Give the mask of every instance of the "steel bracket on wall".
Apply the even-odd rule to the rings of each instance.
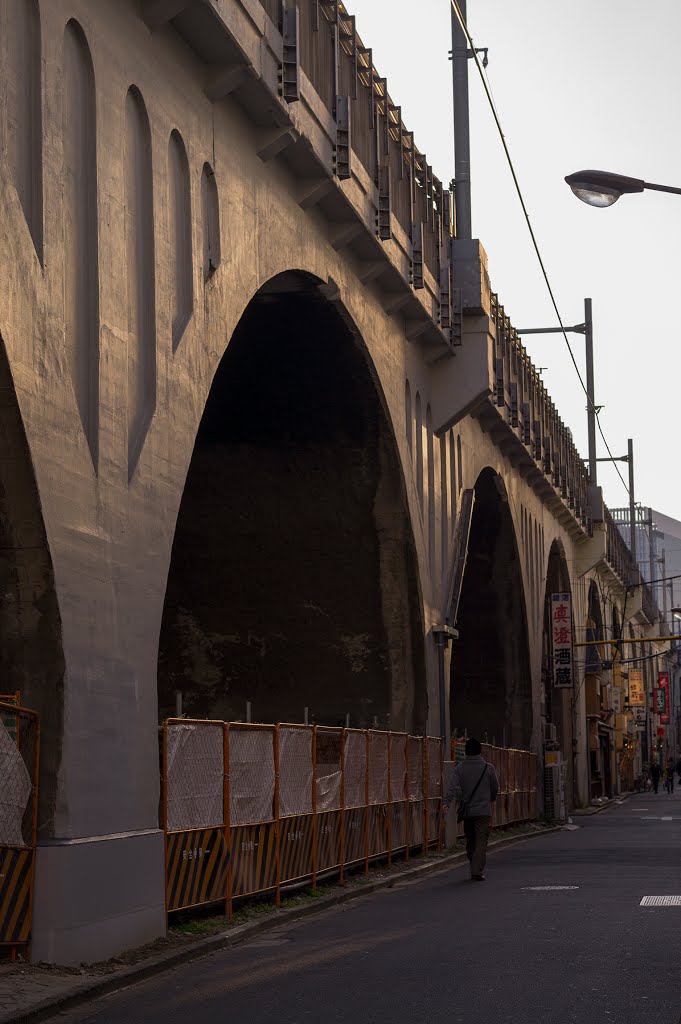
[[[420,221],[412,222],[411,238],[412,236],[412,253],[410,269],[411,283],[414,289],[424,289],[423,244],[423,226]]]
[[[378,169],[378,198],[377,221],[377,234],[379,239],[384,240],[389,240],[392,236],[390,215],[391,207],[391,179],[390,168],[387,163],[382,163]]]
[[[351,164],[352,145],[351,138],[351,100],[349,96],[338,96],[336,100],[336,134],[335,157],[335,168],[336,176],[341,180],[350,178],[352,173]]]
[[[298,6],[283,8],[283,53],[280,71],[280,91],[283,99],[289,103],[300,100],[300,53],[299,42],[300,38],[299,11]]]

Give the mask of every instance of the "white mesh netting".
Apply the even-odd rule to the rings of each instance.
[[[308,728],[295,728],[279,727],[279,770],[280,774],[279,793],[279,813],[281,817],[312,813],[312,787],[313,775],[312,752],[312,730]]]
[[[223,825],[223,730],[221,725],[194,723],[174,723],[168,726],[167,743],[167,819],[169,832],[205,827]]]
[[[272,820],[275,779],[274,758],[274,730],[240,728],[233,725],[230,729],[229,749],[230,753],[230,825],[254,824]]]
[[[0,719],[0,845],[25,846],[22,830],[22,821],[32,793],[32,785],[29,772],[17,746]]]

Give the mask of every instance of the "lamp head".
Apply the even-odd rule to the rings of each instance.
[[[583,170],[566,176],[565,180],[577,197],[588,205],[600,208],[604,208],[612,205],[625,193],[642,192],[645,187],[645,181],[614,173],[594,170]]]

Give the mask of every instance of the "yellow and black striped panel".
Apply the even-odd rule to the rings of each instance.
[[[255,825],[236,826],[231,829],[232,859],[232,895],[243,896],[274,888],[276,884],[276,835],[274,821]]]
[[[403,849],[407,847],[407,815],[408,805],[403,801],[392,803],[390,808],[391,814],[391,830],[390,841],[392,851]]]
[[[388,849],[388,809],[387,805],[381,804],[369,807],[369,855],[373,857],[387,853]]]
[[[301,815],[280,819],[280,878],[281,882],[304,878],[312,875],[313,821],[312,815]]]
[[[167,838],[166,869],[166,895],[168,912],[225,899],[227,894],[227,875],[229,856],[223,830],[214,828],[174,833],[170,833]]]
[[[31,932],[30,909],[30,895],[33,882],[33,850],[0,847],[0,944],[23,944],[29,942]]]
[[[345,853],[344,860],[347,865],[365,859],[366,855],[366,811],[362,808],[345,810]]]
[[[409,843],[411,847],[423,844],[423,800],[412,801],[409,806]]]
[[[322,871],[326,869],[340,865],[341,859],[341,811],[330,811],[317,815],[317,871]]]

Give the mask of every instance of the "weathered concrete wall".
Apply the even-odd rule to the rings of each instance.
[[[344,610],[343,634],[355,639],[326,663],[335,688],[342,692],[341,672],[350,667],[342,699],[325,702],[325,714],[371,714],[363,679],[372,680],[372,697],[397,726],[426,722],[430,733],[439,730],[437,660],[431,627],[445,620],[452,540],[461,493],[489,466],[504,479],[520,557],[529,639],[533,749],[541,747],[540,682],[543,581],[551,542],[564,543],[571,577],[577,561],[570,537],[476,421],[468,416],[443,438],[434,437],[429,407],[436,369],[422,343],[408,340],[404,315],[390,312],[374,272],[342,249],[326,216],[300,199],[301,181],[280,161],[257,156],[263,132],[232,99],[212,104],[204,92],[206,70],[171,27],[150,33],[135,1],[42,0],[26,21],[24,4],[5,0],[2,10],[3,77],[0,92],[0,248],[2,271],[1,329],[20,412],[3,410],[3,425],[21,415],[35,472],[39,505],[32,496],[26,542],[13,540],[16,550],[38,550],[34,587],[21,598],[22,626],[11,635],[9,605],[0,616],[7,639],[2,658],[44,641],[43,654],[10,671],[45,718],[42,823],[46,839],[38,858],[39,912],[34,955],[78,960],[89,956],[96,921],[109,921],[98,957],[153,937],[163,929],[163,844],[158,828],[158,646],[176,526],[187,479],[198,473],[199,485],[181,515],[178,546],[197,544],[214,579],[230,577],[223,590],[238,615],[232,624],[207,614],[190,676],[203,687],[212,670],[201,665],[206,635],[245,637],[248,603],[271,608],[272,586],[257,589],[267,570],[278,591],[280,627],[290,631],[291,596],[298,601],[295,656],[287,659],[289,679],[330,651],[334,633],[300,614],[304,602]],[[293,480],[276,507],[282,521],[273,523],[267,493],[283,484],[282,466],[250,437],[220,454],[192,461],[193,447],[216,372],[249,303],[266,283],[291,270],[309,274],[353,329],[381,425],[366,444],[348,444],[331,471],[328,446],[299,449],[289,466]],[[148,895],[122,888],[115,908],[108,897],[112,866],[134,873],[141,842],[150,883]],[[359,172],[338,187],[355,206],[375,210],[374,184]],[[167,692],[187,670],[188,644],[166,648]],[[328,126],[317,109],[300,103],[299,119],[331,152]],[[212,473],[225,520],[211,518],[200,496]],[[246,543],[259,575],[235,574],[235,558]],[[262,706],[273,713],[300,705],[303,694],[290,687],[284,701]],[[25,515],[19,497],[5,517],[13,530]],[[72,906],[54,898],[54,885],[79,895]],[[315,508],[303,505],[321,475],[325,480]],[[349,577],[341,555],[361,539]],[[261,647],[239,642],[241,667]],[[395,260],[408,267],[408,253],[391,240]],[[329,577],[343,578],[345,590],[329,591]],[[253,490],[238,494],[246,469]],[[263,548],[254,539],[269,527]],[[367,648],[356,642],[368,630]]]

